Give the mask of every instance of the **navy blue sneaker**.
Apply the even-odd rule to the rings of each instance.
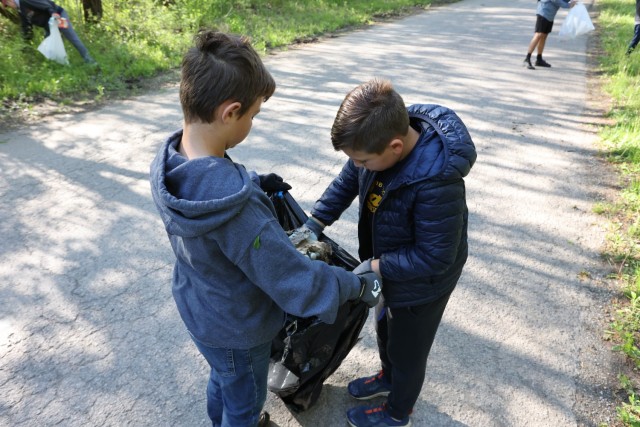
[[[391,417],[387,409],[387,405],[385,404],[378,406],[362,406],[350,409],[347,413],[348,424],[352,427],[380,427],[393,426],[398,427],[411,426],[411,422],[409,416],[408,416],[401,420],[397,420]]]
[[[368,377],[359,378],[353,381],[348,384],[348,392],[353,397],[360,400],[366,400],[381,396],[388,396],[391,390],[391,385],[385,381],[384,372],[381,370],[378,374]]]

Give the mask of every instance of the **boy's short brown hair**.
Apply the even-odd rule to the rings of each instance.
[[[196,45],[186,53],[182,62],[180,93],[180,99],[184,117],[186,123],[198,122],[211,123],[214,119],[214,113],[217,107],[225,101],[232,100],[241,104],[239,112],[241,116],[260,98],[267,100],[275,91],[276,83],[264,65],[258,54],[252,47],[248,38],[209,30],[200,31],[194,38]]]
[[[378,154],[382,153],[393,139],[407,134],[409,127],[409,117],[403,99],[394,89],[390,81],[381,79],[373,79],[356,87],[346,95],[338,111],[331,130],[331,139],[333,146],[336,151],[347,149]]]

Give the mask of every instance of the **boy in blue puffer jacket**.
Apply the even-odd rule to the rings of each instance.
[[[331,138],[334,149],[342,151],[350,158],[313,207],[312,215],[304,226],[319,235],[325,226],[331,225],[351,204],[355,197],[359,197],[359,257],[365,262],[353,272],[372,269],[384,279],[383,297],[376,308],[376,331],[382,369],[378,374],[350,382],[347,390],[354,398],[363,400],[379,396],[389,396],[382,406],[352,408],[347,414],[349,425],[357,427],[410,425],[409,415],[418,398],[424,381],[427,359],[446,305],[460,276],[468,255],[467,240],[468,211],[466,206],[464,177],[468,174],[476,158],[476,151],[466,127],[452,110],[436,105],[413,105],[407,109],[401,97],[388,81],[374,79],[353,89],[344,99],[337,113],[331,132]]]
[[[268,371],[272,341],[284,325],[285,312],[301,317],[315,316],[327,323],[334,323],[340,305],[349,300],[359,300],[374,307],[380,296],[380,279],[373,271],[356,274],[320,261],[313,261],[297,251],[278,222],[273,204],[265,193],[291,189],[276,174],[258,175],[229,159],[226,151],[243,142],[251,130],[253,118],[259,113],[262,105],[275,91],[276,83],[246,38],[212,31],[202,31],[195,38],[196,46],[190,49],[183,58],[180,88],[180,98],[184,119],[184,128],[174,133],[162,144],[151,166],[150,177],[152,195],[176,257],[173,273],[172,292],[179,313],[193,341],[210,366],[207,394],[207,410],[213,426],[230,427],[268,426],[268,415],[261,412],[266,398]]]

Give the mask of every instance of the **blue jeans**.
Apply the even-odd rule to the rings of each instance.
[[[64,8],[60,14],[60,17],[67,19],[68,23],[68,28],[59,28],[60,33],[74,46],[81,56],[85,62],[90,63],[94,62],[93,58],[89,54],[88,50],[78,36],[74,29],[68,14]],[[45,36],[49,36],[49,31],[48,27],[45,27]]]
[[[268,371],[271,348],[271,341],[246,350],[210,347],[192,338],[198,349],[205,358],[211,368],[209,381],[207,387],[207,411],[214,427],[252,427],[256,426],[266,399]]]
[[[631,50],[635,49],[635,48],[640,41],[640,24],[636,24],[634,28],[634,35],[628,47],[630,51]]]

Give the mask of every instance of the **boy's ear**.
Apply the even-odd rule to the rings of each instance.
[[[394,138],[389,145],[393,152],[397,154],[402,153],[404,146],[402,139],[398,138]]]
[[[241,108],[241,103],[236,101],[227,101],[220,106],[220,117],[221,122],[225,123],[232,118],[233,118],[234,114],[238,113]]]

